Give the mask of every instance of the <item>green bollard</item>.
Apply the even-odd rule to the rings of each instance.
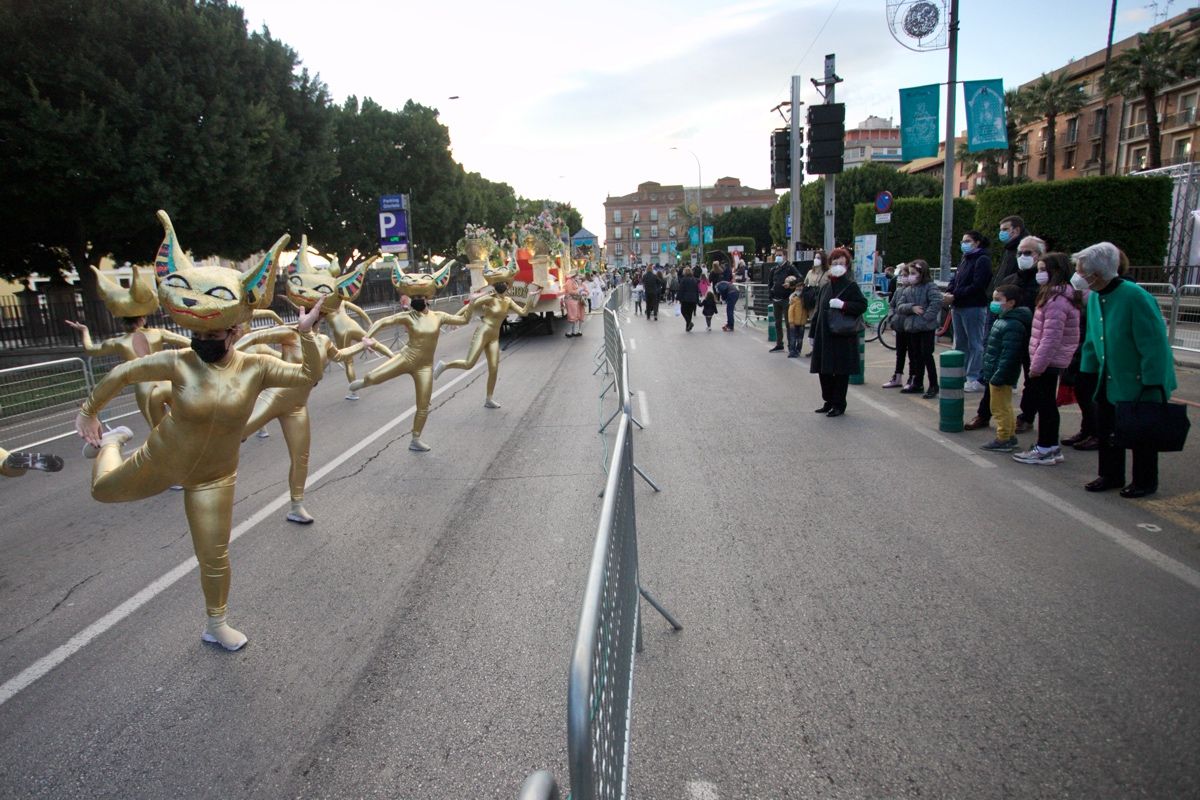
[[[768,302],[767,311],[767,324],[768,342],[776,342],[776,332],[774,310],[774,302]]]
[[[849,379],[849,383],[855,385],[862,385],[865,381],[865,332],[860,330],[857,335],[858,367],[857,372],[851,375]]]
[[[949,349],[940,355],[939,398],[939,430],[945,432],[962,432],[964,428],[964,394],[963,389],[965,381],[965,352]]]

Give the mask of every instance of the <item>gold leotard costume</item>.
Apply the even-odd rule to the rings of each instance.
[[[91,357],[116,356],[127,362],[162,351],[166,345],[184,348],[190,347],[190,339],[168,330],[144,327],[135,331],[105,340],[99,344],[94,343],[88,330],[80,330],[84,353]],[[139,410],[151,428],[155,427],[163,418],[171,401],[170,385],[162,382],[141,382],[134,386],[135,399]]]

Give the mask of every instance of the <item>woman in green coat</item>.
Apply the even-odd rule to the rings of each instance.
[[[1096,392],[1098,437],[1100,441],[1098,477],[1084,487],[1089,491],[1099,492],[1124,486],[1120,493],[1123,498],[1139,498],[1155,493],[1158,486],[1157,451],[1144,447],[1132,447],[1132,481],[1125,486],[1125,449],[1114,444],[1115,403],[1145,399],[1167,401],[1177,385],[1172,354],[1161,312],[1155,299],[1139,286],[1118,276],[1120,253],[1112,243],[1100,242],[1072,255],[1077,271],[1071,282],[1077,287],[1091,289],[1087,304],[1088,327],[1081,351],[1080,372],[1096,374],[1098,385]]]

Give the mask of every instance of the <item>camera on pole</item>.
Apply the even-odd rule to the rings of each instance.
[[[845,105],[841,103],[826,104],[809,106],[807,110],[809,133],[807,172],[811,174],[824,175],[843,173],[843,162],[845,127]]]
[[[785,128],[773,130],[771,137],[771,189],[790,189],[791,164],[790,131]],[[803,148],[798,148],[797,157],[803,156]],[[802,130],[799,138],[803,141],[803,134]]]

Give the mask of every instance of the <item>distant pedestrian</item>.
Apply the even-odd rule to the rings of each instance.
[[[660,300],[665,289],[663,278],[656,270],[647,270],[642,282],[645,293],[645,311],[647,319],[658,320],[658,308]]]
[[[677,294],[681,308],[681,313],[685,321],[685,331],[690,332],[693,327],[693,316],[700,299],[699,289],[697,280],[693,277],[691,267],[685,267],[677,284]]]
[[[797,358],[801,356],[804,338],[804,330],[808,317],[808,311],[804,308],[802,289],[798,280],[794,277],[788,277],[785,282],[793,291],[788,297],[787,316],[787,330],[788,358]]]
[[[705,292],[701,306],[705,319],[707,331],[711,333],[712,327],[712,320],[717,312],[717,299],[714,291],[710,289]]]
[[[845,248],[837,248],[829,254],[829,279],[821,288],[811,323],[814,341],[810,364],[810,372],[819,374],[823,405],[815,411],[831,417],[841,416],[846,411],[849,377],[859,370],[858,339],[857,334],[833,333],[830,320],[831,313],[836,311],[847,317],[860,319],[867,309],[867,301],[848,269],[852,258]]]
[[[572,274],[567,277],[564,286],[564,302],[567,320],[569,324],[569,331],[564,335],[568,338],[578,337],[582,335],[580,330],[584,316],[584,311],[587,295],[586,289],[576,275]]]
[[[953,306],[953,322],[955,347],[966,354],[966,380],[964,392],[982,392],[984,387],[981,381],[981,371],[983,356],[985,311],[989,301],[987,287],[991,279],[991,262],[986,250],[991,241],[979,231],[969,230],[963,234],[960,246],[964,257],[950,282],[943,300],[944,304]]]
[[[726,324],[721,330],[728,332],[733,332],[735,328],[735,308],[739,298],[740,294],[738,287],[731,281],[719,281],[715,287],[716,293],[722,298],[725,304],[727,320]]]
[[[814,255],[813,266],[808,270],[803,279],[802,294],[802,300],[810,321],[808,338],[810,353],[812,349],[814,339],[811,324],[820,290],[823,285],[829,281],[826,270],[827,256],[823,250],[818,250]]]
[[[793,263],[784,260],[782,254],[776,256],[775,265],[770,276],[770,298],[773,308],[775,336],[775,344],[768,352],[775,352],[784,350],[786,316],[788,298],[793,290],[787,283],[788,277],[794,277],[799,280],[799,272]]]
[[[905,265],[898,276],[899,285],[893,299],[896,318],[900,321],[906,339],[909,363],[909,377],[903,393],[921,393],[926,375],[928,379],[928,387],[923,394],[924,399],[932,399],[939,394],[938,377],[934,354],[936,332],[940,315],[943,294],[933,279],[928,263],[922,259],[915,259]]]
[[[905,328],[905,321],[898,308],[901,301],[911,306],[913,301],[903,290],[911,284],[909,271],[906,264],[902,263],[895,268],[895,280],[901,291],[899,298],[894,288],[888,295],[891,312],[888,319],[888,323],[894,332],[895,350],[895,369],[889,380],[881,385],[883,389],[897,388],[903,386],[907,389],[910,384],[904,384],[904,371],[909,349],[909,335]]]
[[[635,309],[635,315],[642,315],[643,302],[645,295],[645,291],[639,279],[635,277],[631,289],[631,293],[633,298]]]
[[[1019,443],[1015,433],[1015,413],[1012,401],[1013,390],[1019,379],[1025,351],[1028,345],[1032,315],[1026,307],[1019,305],[1020,290],[1015,284],[1007,283],[996,288],[989,309],[997,318],[990,332],[979,378],[989,384],[992,408],[996,423],[996,438],[980,447],[990,452],[1013,452]]]

